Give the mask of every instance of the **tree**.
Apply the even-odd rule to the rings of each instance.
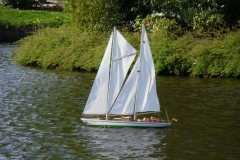
[[[65,9],[70,15],[72,22],[76,24],[79,28],[84,29],[88,28],[90,30],[107,30],[111,28],[115,25],[120,26],[124,26],[133,25],[134,20],[138,17],[143,18],[150,14],[159,7],[158,0],[130,0],[132,1],[126,0],[84,0],[86,1],[78,0],[68,0],[67,6],[65,4]]]
[[[173,12],[176,15],[180,15],[182,21],[186,23],[188,27],[190,27],[194,28],[196,24],[196,20],[197,21],[203,24],[207,22],[211,21],[211,24],[215,25],[220,23],[223,19],[230,25],[234,25],[236,22],[240,20],[240,1],[238,0],[184,0],[149,0],[150,2],[154,1],[155,4],[153,5],[154,9],[158,9],[158,12],[163,12],[166,14]],[[158,8],[155,7],[158,6],[162,6]]]
[[[68,0],[68,3],[64,6],[64,10],[70,14],[70,18],[73,24],[75,24],[79,29],[84,30],[90,31],[95,30],[102,31],[106,31],[108,30],[118,23],[119,23],[119,19],[120,15],[118,11],[119,7],[118,1],[116,0]]]

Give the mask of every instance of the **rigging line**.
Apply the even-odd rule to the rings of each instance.
[[[114,59],[114,61],[120,60],[134,55],[138,53],[138,50],[137,52],[127,55],[124,56],[120,58]]]

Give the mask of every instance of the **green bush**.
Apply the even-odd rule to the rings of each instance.
[[[240,75],[240,64],[239,66],[240,58],[240,46],[239,48],[240,40],[240,31],[235,31],[237,32],[232,32],[227,34],[223,36],[221,36],[212,41],[209,40],[205,42],[199,50],[198,49],[194,55],[194,56],[197,61],[196,65],[191,68],[190,71],[191,71],[193,75],[199,75],[203,74],[216,77],[216,76],[227,77],[233,76],[236,77]]]
[[[150,34],[151,42],[150,42],[155,64],[156,72],[160,74],[190,75],[195,76],[222,77],[238,77],[240,74],[240,46],[239,48],[240,40],[240,31],[232,32],[227,33],[229,34],[219,36],[218,38],[212,39],[204,39],[194,38],[194,36],[190,34],[186,34],[176,39],[172,38],[165,31],[159,31],[154,33]]]
[[[162,74],[162,73],[167,74],[184,75],[189,74],[188,71],[193,62],[194,61],[192,57],[191,52],[196,45],[196,41],[191,35],[187,34],[184,36],[177,38],[179,39],[172,38],[166,32],[162,31],[158,31],[153,34],[151,34],[151,48],[153,55],[155,64],[156,72]]]

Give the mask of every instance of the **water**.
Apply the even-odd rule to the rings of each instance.
[[[174,116],[178,117],[179,121],[172,124],[171,128],[161,129],[137,129],[129,128],[115,129],[93,128],[85,126],[79,119],[87,99],[95,74],[95,73],[64,72],[44,70],[30,67],[24,67],[13,63],[10,57],[10,53],[14,46],[9,44],[0,44],[0,159],[78,159],[83,160],[94,159],[101,160],[112,159],[116,160],[127,159],[153,160],[166,159],[180,160],[193,159],[224,159],[235,160],[240,159],[240,81],[236,79],[203,79],[184,77],[167,77],[161,76],[157,77],[157,84],[162,112],[166,108],[170,117]],[[164,111],[161,116],[166,117]]]

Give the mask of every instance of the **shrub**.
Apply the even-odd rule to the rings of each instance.
[[[39,30],[34,34],[23,39],[17,42],[18,46],[14,52],[14,60],[18,63],[25,65],[31,65],[38,66],[44,68],[51,69],[74,70],[84,70],[86,71],[97,70],[100,64],[103,55],[107,45],[108,39],[110,37],[110,33],[104,32],[82,32],[77,29],[64,26],[57,29],[52,28],[48,28]],[[128,40],[137,47],[140,45],[136,42],[139,42],[139,33],[124,33]]]

